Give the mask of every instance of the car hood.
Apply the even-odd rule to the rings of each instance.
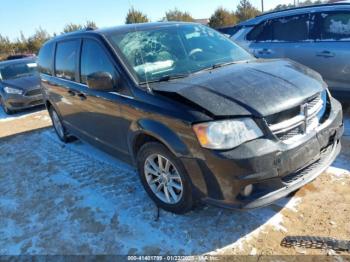
[[[21,89],[25,91],[38,88],[40,87],[40,78],[39,76],[31,75],[33,76],[28,76],[12,79],[2,81],[3,86],[7,86],[16,88]]]
[[[208,111],[215,116],[251,116],[262,117],[283,111],[303,103],[306,99],[323,90],[326,85],[319,74],[308,68],[290,60],[254,60],[254,61],[238,63],[212,70],[194,74],[189,77],[170,81],[151,84],[151,88],[156,92],[165,93],[171,97],[171,94],[177,94],[186,99]]]

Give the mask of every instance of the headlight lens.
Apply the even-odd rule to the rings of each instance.
[[[4,87],[4,91],[9,94],[16,94],[21,95],[23,94],[23,90],[15,88],[9,87]]]
[[[242,118],[238,119],[209,122],[194,125],[193,128],[201,145],[206,148],[213,149],[230,149],[236,147],[241,144],[248,141],[261,137],[263,134],[261,130],[251,118]]]

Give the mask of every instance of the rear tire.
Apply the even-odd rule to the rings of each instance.
[[[150,142],[142,146],[137,155],[137,160],[138,172],[143,186],[148,194],[157,206],[167,211],[179,214],[183,214],[191,210],[193,206],[192,188],[190,179],[181,161],[174,155],[162,144],[155,142]]]
[[[75,139],[69,135],[61,119],[61,118],[56,111],[52,106],[50,106],[48,111],[52,121],[53,126],[57,135],[62,142],[67,143],[71,142]]]

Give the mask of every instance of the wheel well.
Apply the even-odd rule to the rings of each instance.
[[[50,101],[47,100],[45,103],[47,109],[50,109],[51,105]]]
[[[132,147],[133,152],[133,156],[136,158],[138,152],[140,148],[144,145],[149,142],[157,142],[164,145],[165,146],[161,141],[157,139],[150,135],[144,134],[139,134],[136,138],[133,144],[133,149]]]

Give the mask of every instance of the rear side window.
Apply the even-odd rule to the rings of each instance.
[[[87,84],[87,76],[95,73],[104,72],[110,73],[114,80],[117,79],[117,73],[113,65],[105,51],[99,43],[94,40],[85,39],[83,42],[81,57],[81,81],[83,84]]]
[[[294,16],[283,18],[281,18],[273,20],[273,39],[279,41],[300,41],[307,40],[308,38],[308,27],[309,15],[297,15],[299,16]]]
[[[303,15],[291,16],[287,17],[268,20],[260,24],[253,29],[247,36],[247,40],[252,41],[271,41],[292,42],[303,41],[309,39],[309,14],[301,14]]]
[[[320,15],[321,27],[321,39],[326,40],[346,40],[350,41],[350,12],[334,12],[332,13],[321,13]]]
[[[269,20],[268,20],[256,26],[247,36],[247,40],[252,41],[258,41],[256,42],[263,41],[271,41],[273,40],[273,36],[272,34],[273,30],[271,25],[271,21]]]
[[[47,43],[49,44],[45,44],[40,50],[38,58],[38,66],[39,72],[45,74],[49,75],[53,75],[52,65],[53,59],[54,43]]]
[[[73,81],[75,81],[75,73],[77,57],[79,42],[78,40],[69,40],[71,41],[59,42],[57,45],[56,51],[55,68],[55,72],[57,77]]]

